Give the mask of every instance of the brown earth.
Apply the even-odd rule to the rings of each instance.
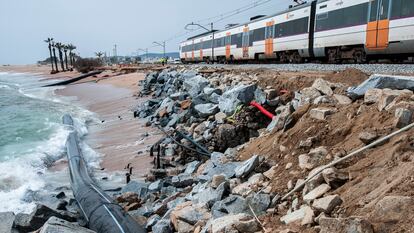
[[[329,153],[325,158],[318,162],[320,166],[330,162],[336,157],[342,157],[365,145],[359,138],[359,134],[364,131],[375,132],[380,136],[385,136],[397,130],[394,126],[394,110],[380,112],[375,104],[367,106],[360,100],[346,106],[342,106],[333,104],[311,105],[293,128],[286,131],[273,132],[253,140],[240,151],[239,156],[241,160],[249,159],[253,154],[263,155],[272,164],[277,166],[275,176],[271,181],[272,191],[283,196],[288,192],[287,182],[292,181],[294,186],[298,179],[305,179],[310,171],[301,170],[298,165],[298,156],[307,153],[313,148],[325,146]],[[335,212],[335,216],[347,217],[352,216],[363,216],[373,223],[375,229],[385,224],[370,216],[371,211],[384,196],[414,196],[414,142],[414,129],[393,138],[387,143],[369,150],[335,167],[349,173],[351,178],[349,182],[335,190],[331,190],[330,193],[339,194],[345,203]],[[297,90],[311,85],[315,79],[321,76],[326,80],[332,82],[340,81],[348,86],[357,85],[369,76],[356,70],[348,70],[343,72],[324,74],[308,74],[300,76],[295,74],[293,78],[288,78],[289,74],[278,73],[275,78],[274,87],[281,87],[293,90]],[[286,211],[270,216],[264,217],[266,228],[271,229],[275,232],[282,229],[289,229],[301,232],[317,232],[312,228],[291,225],[287,226],[280,222],[279,219]],[[385,223],[389,232],[408,232],[407,229],[411,229],[414,215],[405,215],[396,222]],[[323,121],[312,119],[309,114],[310,110],[317,107],[325,107],[336,109],[335,113]],[[300,148],[299,143],[312,137],[312,148]],[[261,85],[268,86],[272,84],[271,77],[261,79]],[[285,169],[288,162],[293,164],[292,169]],[[398,101],[407,100],[407,98],[401,97]],[[357,114],[359,108],[363,109],[360,114]]]

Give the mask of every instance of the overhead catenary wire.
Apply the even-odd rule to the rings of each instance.
[[[211,17],[206,18],[199,20],[193,22],[197,23],[208,22],[210,22],[202,25],[204,26],[208,26],[212,23],[214,23],[215,24],[224,20],[248,11],[255,8],[263,5],[272,1],[274,0],[257,0],[252,3],[224,13]],[[167,39],[163,41],[168,42],[175,40],[177,40],[197,31],[201,30],[199,27],[198,29],[182,31],[173,36]],[[154,48],[158,46],[156,46],[151,46],[147,48]]]
[[[305,185],[307,183],[322,172],[323,171],[328,168],[330,168],[348,159],[357,155],[366,150],[381,144],[385,142],[391,138],[397,135],[409,130],[414,127],[414,123],[411,124],[394,132],[375,141],[370,144],[358,149],[343,157],[319,168],[313,175],[308,177],[306,180],[286,194],[286,195],[282,197],[282,200],[284,200],[294,193],[303,188]]]

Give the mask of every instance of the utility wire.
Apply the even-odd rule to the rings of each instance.
[[[196,21],[194,22],[199,23],[209,21],[213,21],[213,23],[217,23],[234,16],[245,12],[255,8],[263,5],[272,1],[273,0],[258,0],[254,2],[231,11],[226,12],[212,17],[206,18]],[[198,31],[202,29],[199,28],[194,30],[190,30],[183,31],[165,40],[165,42],[168,42],[179,39],[185,36]],[[208,24],[204,24],[203,26],[209,26],[209,22]],[[152,47],[147,47],[149,48],[153,48],[158,46],[150,46]],[[218,20],[213,20],[216,19]]]

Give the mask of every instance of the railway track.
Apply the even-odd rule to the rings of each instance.
[[[184,66],[195,67],[207,67],[221,69],[219,68],[230,69],[257,69],[261,68],[274,70],[277,71],[315,71],[319,72],[332,71],[340,71],[351,68],[357,69],[369,74],[376,73],[387,74],[400,75],[414,75],[414,64],[327,64],[307,63],[305,64],[187,64]]]

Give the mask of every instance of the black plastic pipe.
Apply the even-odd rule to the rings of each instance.
[[[90,76],[97,75],[103,72],[101,71],[94,71],[89,73],[67,80],[66,80],[56,83],[43,86],[44,87],[48,87],[57,86],[66,85],[80,80],[86,78]]]
[[[79,147],[78,138],[76,131],[74,131],[69,134],[66,144],[72,191],[85,219],[87,220],[89,228],[99,233],[113,233],[117,232],[122,233],[146,233],[146,230],[135,221],[122,207],[117,204],[101,189],[94,182],[89,175],[87,168],[86,162],[84,161],[82,153]],[[73,118],[69,115],[65,115],[63,118],[63,123],[73,127]]]

